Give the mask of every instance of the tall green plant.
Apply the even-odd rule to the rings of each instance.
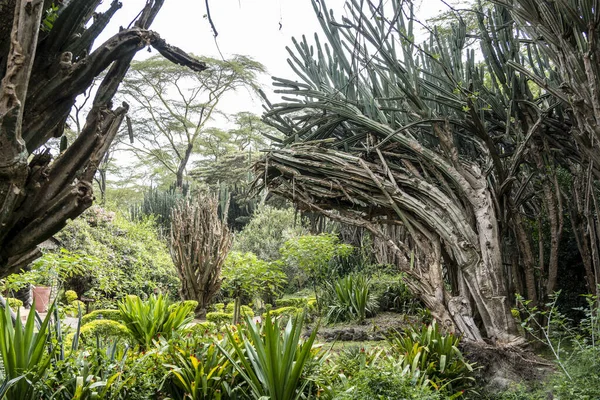
[[[256,324],[250,318],[246,319],[247,327],[239,331],[239,341],[229,329],[227,333],[232,349],[231,353],[222,347],[220,348],[248,385],[251,398],[256,399],[285,400],[294,400],[305,398],[305,390],[311,381],[307,378],[306,373],[311,363],[319,362],[321,358],[320,352],[312,348],[316,337],[317,329],[314,329],[306,341],[301,342],[301,336],[305,313],[290,319],[283,330],[276,319],[272,319],[268,312],[264,324]]]
[[[152,295],[147,301],[142,301],[138,296],[126,296],[118,305],[123,322],[127,327],[134,339],[142,348],[146,349],[150,347],[155,339],[161,336],[168,339],[177,331],[193,320],[193,311],[196,305],[190,302],[172,303],[167,298],[161,294],[157,296]]]
[[[173,391],[169,393],[177,399],[188,400],[219,400],[223,398],[228,399],[233,397],[233,389],[236,374],[232,364],[214,343],[205,344],[199,349],[192,353],[182,349],[177,349],[174,358],[174,363],[165,366],[172,368],[172,379],[176,386],[184,392],[181,398],[178,392]],[[228,347],[226,338],[218,343],[224,347]]]
[[[365,320],[367,316],[374,315],[377,308],[377,301],[374,295],[370,290],[370,281],[363,275],[349,275],[339,279],[332,284],[327,284],[328,297],[332,300],[328,310],[327,319],[332,322],[355,319],[361,322]]]
[[[14,324],[11,318],[10,310],[7,306],[0,314],[0,354],[2,359],[4,382],[7,387],[6,394],[6,399],[17,399],[21,400],[38,399],[39,395],[33,386],[44,377],[51,361],[51,356],[56,348],[50,345],[51,334],[49,324],[55,305],[52,305],[38,329],[36,325],[36,313],[31,311],[24,326],[21,320],[19,311]]]

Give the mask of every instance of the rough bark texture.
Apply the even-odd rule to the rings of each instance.
[[[163,0],[148,1],[132,27],[122,30],[91,52],[94,41],[121,6],[121,2],[113,1],[104,13],[96,14],[93,22],[86,28],[100,0],[71,1],[63,3],[51,28],[41,24],[41,18],[50,3],[39,0],[0,1],[0,75],[2,82],[0,89],[0,276],[5,276],[22,268],[39,254],[36,246],[61,229],[68,219],[76,218],[93,202],[92,181],[97,168],[113,140],[128,109],[127,103],[113,108],[112,99],[136,52],[150,44],[169,60],[186,65],[197,71],[204,69],[205,65],[188,56],[178,48],[168,45],[157,33],[147,30],[162,6]],[[55,159],[49,150],[38,150],[52,138],[62,136],[66,120],[77,97],[90,87],[94,79],[108,70],[98,89],[84,127],[75,141]]]
[[[201,195],[192,200],[185,200],[176,206],[172,213],[170,249],[172,258],[178,272],[182,285],[180,293],[183,300],[194,300],[198,302],[196,313],[199,317],[203,317],[209,304],[221,287],[221,270],[232,244],[233,235],[227,226],[227,222],[220,219],[218,211],[219,203],[215,197]],[[227,215],[226,209],[222,215]]]

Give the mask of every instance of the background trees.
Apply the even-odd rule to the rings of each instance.
[[[217,108],[224,95],[243,88],[255,90],[257,74],[264,72],[264,67],[259,63],[245,56],[239,56],[226,60],[220,60],[203,57],[198,58],[211,66],[210,71],[198,72],[173,64],[161,56],[156,56],[144,61],[134,63],[124,82],[121,92],[126,100],[133,105],[134,114],[131,125],[136,134],[136,140],[131,143],[124,141],[123,145],[137,156],[146,168],[162,167],[174,180],[177,188],[181,188],[186,170],[194,153],[212,157],[216,160],[228,150],[230,134],[213,128],[209,130],[207,124],[222,112]],[[257,132],[251,131],[244,135],[242,131],[238,135],[244,148],[252,140],[256,140]],[[243,116],[239,116],[240,121],[244,121]]]

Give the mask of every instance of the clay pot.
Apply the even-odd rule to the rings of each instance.
[[[33,299],[35,303],[35,307],[36,311],[40,313],[43,312],[47,312],[49,303],[50,301],[51,287],[41,286],[34,286],[32,290],[33,292]]]

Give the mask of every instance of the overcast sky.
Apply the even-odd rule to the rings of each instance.
[[[156,31],[169,43],[194,54],[215,57],[227,57],[233,54],[240,54],[249,56],[265,65],[269,74],[260,78],[266,93],[272,93],[270,75],[294,79],[294,75],[287,63],[288,54],[285,47],[291,45],[291,37],[300,37],[304,34],[311,39],[315,33],[321,31],[310,0],[209,0],[211,14],[218,33],[216,43],[206,16],[205,2],[201,0],[167,0],[151,28]],[[228,96],[223,103],[224,111],[231,114],[240,111],[250,111],[258,114],[262,114],[261,99],[244,92]],[[118,31],[118,26],[128,26],[145,4],[145,0],[123,0],[123,7],[114,18],[111,25],[105,30],[106,38]],[[418,9],[417,14],[422,20],[438,14],[446,8],[440,0],[417,0]],[[339,17],[343,12],[344,0],[326,0],[326,6],[334,11]],[[138,58],[153,55],[145,51],[140,51]],[[105,8],[110,1],[105,0]]]

